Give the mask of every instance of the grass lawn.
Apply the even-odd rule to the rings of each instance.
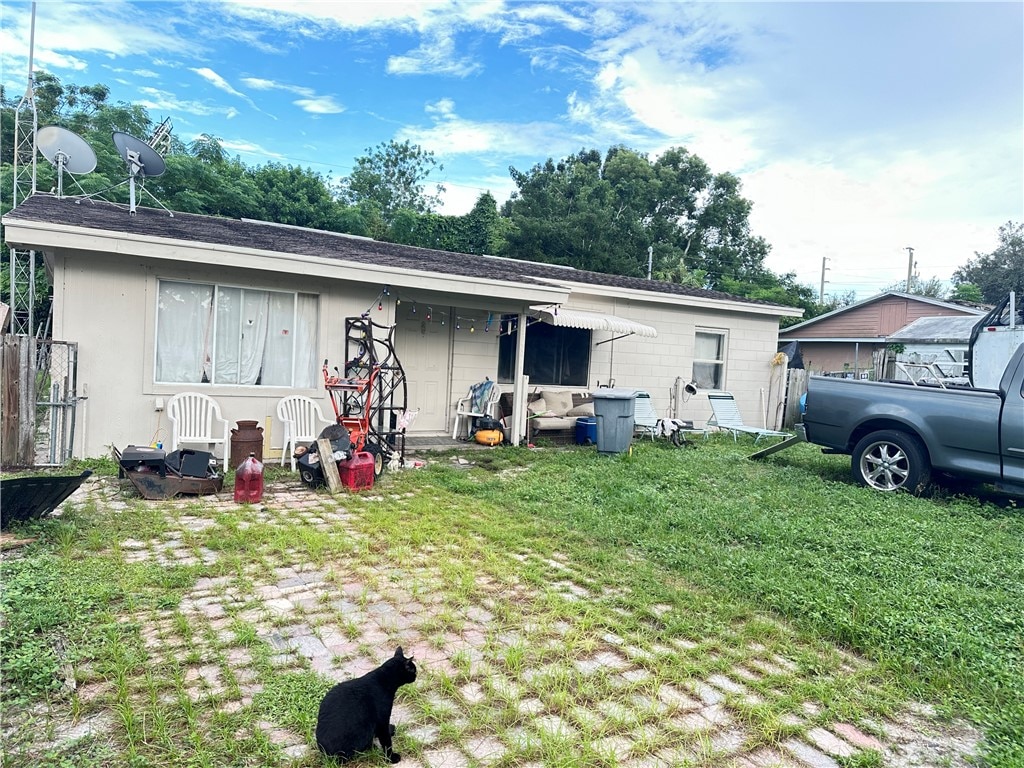
[[[950,718],[963,717],[981,729],[983,761],[998,768],[1024,765],[1024,514],[1011,502],[938,493],[929,498],[882,495],[850,484],[847,457],[824,456],[806,444],[757,462],[746,461],[752,444],[717,437],[688,450],[639,441],[630,456],[600,457],[591,450],[498,449],[467,454],[469,467],[444,457],[419,470],[387,475],[373,492],[335,497],[309,492],[287,475],[270,474],[265,504],[248,506],[210,497],[149,503],[121,493],[112,477],[91,484],[63,516],[19,529],[39,540],[2,562],[3,767],[44,764],[84,766],[323,765],[311,744],[318,700],[334,681],[366,671],[400,643],[418,656],[421,677],[398,696],[396,745],[405,765],[742,766],[834,764],[854,768],[885,765],[895,723],[910,727],[923,716],[947,743],[969,731]],[[950,750],[930,764],[963,765],[962,756]]]

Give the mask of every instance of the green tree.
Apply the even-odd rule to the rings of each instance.
[[[250,170],[248,174],[259,193],[258,206],[258,215],[261,219],[278,223],[335,231],[340,231],[341,220],[339,207],[331,195],[329,182],[312,170],[272,163]]]
[[[950,298],[951,301],[958,301],[974,303],[984,303],[984,297],[979,286],[969,282],[965,282],[956,285]]]
[[[506,256],[561,263],[595,271],[637,276],[647,275],[648,248],[652,248],[652,276],[686,283],[701,282],[705,288],[735,291],[739,285],[763,290],[765,284],[779,281],[762,265],[770,247],[762,238],[751,235],[749,224],[751,203],[740,195],[740,179],[730,174],[713,174],[704,161],[682,148],[672,148],[653,161],[629,148],[612,146],[603,160],[598,150],[583,150],[556,163],[552,158],[526,172],[509,169],[518,189],[504,211],[514,225],[507,238]]]
[[[1010,221],[999,228],[999,245],[989,254],[975,253],[975,257],[954,272],[953,279],[956,284],[972,283],[978,287],[988,303],[996,304],[1007,296],[1010,291],[1015,291],[1018,296],[1024,296],[1024,224]]]
[[[915,276],[911,278],[909,291],[905,280],[898,281],[883,288],[881,292],[899,292],[942,300],[946,298],[948,289],[943,280],[935,276],[923,281],[920,277]]]
[[[433,194],[427,192],[426,179],[433,170],[443,171],[443,166],[438,163],[433,153],[407,141],[401,143],[393,140],[367,149],[367,155],[356,158],[353,173],[341,181],[341,199],[349,205],[371,204],[376,206],[384,223],[389,226],[399,211],[405,209],[418,213],[427,213],[439,206],[444,186],[438,183]]]

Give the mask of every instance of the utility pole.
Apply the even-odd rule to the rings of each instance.
[[[648,249],[647,277],[648,280],[650,280],[652,276],[653,256],[653,246],[649,246]]]
[[[822,261],[821,278],[819,294],[819,304],[824,304],[824,293],[826,281],[825,277],[825,273],[829,268],[825,265],[829,257],[823,257]]]
[[[908,251],[908,267],[906,285],[906,292],[910,293],[912,289],[912,285],[914,264],[914,260],[913,255],[914,251],[914,247],[907,247],[904,249]]]

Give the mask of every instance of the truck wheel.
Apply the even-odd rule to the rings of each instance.
[[[853,451],[851,463],[853,477],[859,483],[881,491],[892,491],[905,490],[916,494],[929,482],[931,471],[930,463],[925,448],[915,436],[896,430],[883,430],[868,434],[858,442]]]
[[[380,446],[373,443],[367,442],[364,447],[364,451],[370,453],[373,458],[373,472],[375,481],[380,477],[384,470],[384,457],[383,452]]]

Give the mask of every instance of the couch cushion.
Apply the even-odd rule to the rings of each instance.
[[[544,390],[540,393],[548,408],[555,416],[564,416],[573,408],[572,393],[568,391],[560,392],[561,391]]]
[[[576,425],[576,417],[539,417],[532,420],[532,427],[534,431],[557,430],[574,429]]]
[[[584,403],[576,406],[569,410],[566,415],[572,417],[591,417],[595,416],[594,405],[591,401],[590,403]]]
[[[527,410],[530,416],[535,416],[549,414],[549,408],[544,398],[537,398],[527,404]]]

